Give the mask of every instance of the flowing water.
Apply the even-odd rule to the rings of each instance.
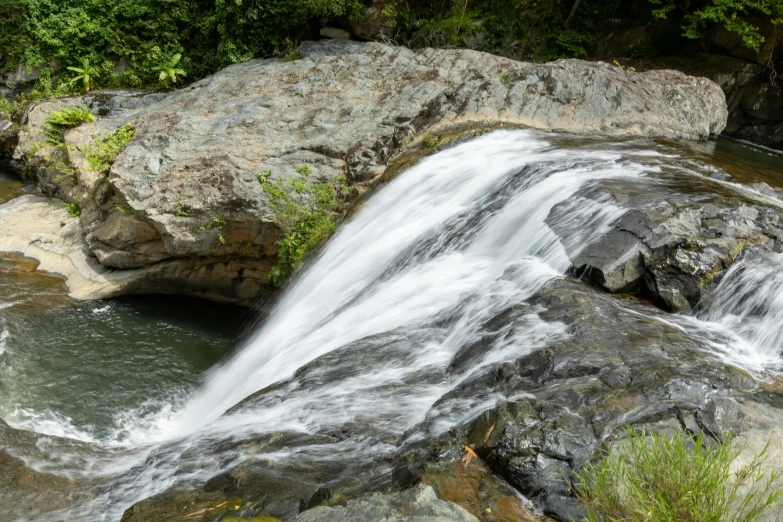
[[[499,312],[526,299],[569,268],[569,256],[604,233],[625,210],[608,198],[580,198],[580,190],[606,179],[648,184],[682,152],[663,144],[560,137],[532,131],[497,131],[426,158],[381,189],[335,235],[231,357],[202,374],[221,354],[232,330],[226,317],[211,317],[206,309],[126,301],[53,307],[50,313],[15,321],[0,343],[6,353],[0,392],[0,415],[13,426],[83,441],[74,448],[53,439],[27,452],[6,448],[32,469],[102,486],[67,508],[40,515],[36,520],[119,520],[125,508],[172,485],[205,478],[248,459],[295,459],[295,452],[252,452],[224,442],[237,442],[275,432],[326,433],[356,423],[372,427],[374,436],[348,437],[344,448],[355,458],[376,458],[394,451],[403,440],[422,436],[415,430],[424,420],[435,435],[479,414],[501,397],[437,402],[452,389],[488,367],[519,358],[568,335],[567,326],[528,315],[524,337],[505,338],[465,370],[448,368],[458,351],[479,338],[481,325]],[[678,327],[704,335],[706,350],[761,377],[783,371],[783,348],[774,332],[783,317],[782,257],[775,255],[766,260],[740,265],[729,273],[717,291],[713,305],[698,318],[671,316]],[[566,202],[565,223],[578,232],[561,241],[544,222],[554,206]],[[307,458],[339,458],[339,448],[307,447]],[[325,362],[302,375],[296,371],[318,359]],[[249,401],[242,401],[265,387],[270,391]]]

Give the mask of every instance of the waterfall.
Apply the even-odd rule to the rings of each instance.
[[[118,426],[109,438],[92,442],[102,449],[89,458],[68,459],[58,452],[57,463],[27,461],[31,466],[56,472],[109,477],[111,491],[87,507],[79,520],[115,520],[131,504],[183,481],[200,480],[228,464],[208,449],[217,441],[236,440],[284,430],[311,433],[326,432],[359,421],[386,435],[370,440],[352,440],[348,452],[375,456],[390,452],[407,431],[429,418],[437,435],[491,407],[500,396],[438,403],[451,389],[490,366],[517,359],[569,335],[566,325],[546,322],[532,312],[525,317],[525,336],[504,337],[464,369],[449,368],[459,351],[482,337],[481,328],[490,318],[533,295],[546,283],[567,273],[572,255],[607,232],[625,210],[608,198],[581,198],[580,191],[591,184],[610,179],[640,180],[660,170],[660,162],[669,157],[647,145],[581,139],[564,148],[545,133],[529,130],[495,131],[429,156],[379,190],[338,232],[288,287],[264,321],[230,360],[211,370],[198,391],[182,403],[144,417],[133,411],[117,413]],[[671,317],[680,328],[717,329],[734,344],[715,341],[708,345],[728,360],[757,366],[780,360],[783,343],[778,334],[783,315],[783,256],[736,265],[725,277],[710,308],[698,318]],[[560,240],[545,222],[553,207],[567,201],[568,208],[558,213],[575,232]],[[291,458],[290,454],[266,454],[267,459]],[[297,372],[309,364],[311,370],[301,377]],[[246,458],[237,452],[230,465]],[[752,358],[766,353],[761,362]]]

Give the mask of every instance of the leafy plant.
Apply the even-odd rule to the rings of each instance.
[[[95,76],[97,73],[97,69],[91,66],[88,58],[84,58],[81,63],[81,67],[68,66],[67,69],[78,74],[70,80],[70,84],[73,85],[81,83],[81,88],[84,93],[90,91],[94,84]]]
[[[58,111],[54,111],[47,116],[44,122],[45,126],[44,133],[48,138],[48,143],[52,145],[59,146],[64,145],[63,138],[65,131],[69,129],[80,125],[86,122],[94,122],[95,119],[88,109],[82,106],[70,106]]]
[[[177,81],[183,77],[187,76],[186,71],[179,66],[181,59],[181,54],[177,53],[165,62],[152,68],[152,70],[158,72],[158,80],[166,87],[168,87],[172,84],[177,83]]]
[[[116,211],[117,210],[123,213],[131,213],[134,211],[133,210],[130,206],[126,205],[120,205],[116,207]]]
[[[705,448],[703,436],[693,437],[680,433],[671,438],[654,433],[637,433],[630,427],[626,432],[627,447],[606,456],[596,464],[588,464],[577,476],[575,492],[587,506],[590,522],[640,521],[649,522],[750,522],[758,520],[772,509],[781,505],[781,490],[778,486],[778,476],[773,470],[767,478],[762,468],[768,456],[768,446],[748,463],[732,471],[732,466],[740,451],[732,448],[730,437],[723,443],[713,448]]]
[[[286,180],[280,179],[263,182],[263,188],[269,199],[269,203],[285,233],[281,239],[275,243],[278,248],[278,260],[269,272],[269,278],[272,283],[278,286],[282,285],[294,271],[301,267],[308,255],[320,246],[336,229],[337,224],[335,218],[343,208],[343,199],[347,193],[345,178],[341,176],[333,181],[314,181],[303,177]]]
[[[93,170],[105,176],[108,175],[115,160],[131,141],[136,131],[136,130],[131,124],[127,124],[122,127],[113,133],[107,133],[100,137],[94,139],[94,143],[85,147],[85,156]]]

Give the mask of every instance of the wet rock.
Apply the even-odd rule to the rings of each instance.
[[[293,519],[297,522],[352,522],[360,520],[382,520],[392,522],[453,522],[479,522],[477,518],[458,505],[438,499],[431,487],[427,486],[418,486],[400,493],[384,494],[376,494],[360,499],[348,501],[343,505],[328,507],[319,507],[306,511]]]
[[[579,194],[577,198],[604,198],[610,193],[613,203],[629,210],[614,223],[610,231],[581,248],[570,246],[569,237],[576,232],[568,223],[566,214],[574,202],[567,201],[554,208],[546,222],[563,238],[573,266],[573,273],[611,292],[631,292],[651,299],[668,310],[689,314],[698,306],[705,294],[737,260],[776,251],[783,233],[781,226],[783,203],[774,197],[740,186],[727,184],[713,178],[714,172],[680,164],[675,161],[659,174],[650,174],[656,182],[626,180],[602,182]]]
[[[542,512],[559,520],[581,519],[584,513],[563,478],[598,456],[600,448],[623,436],[625,425],[669,434],[678,431],[705,435],[708,444],[724,440],[729,431],[739,440],[781,439],[775,427],[783,414],[783,394],[761,392],[760,386],[743,372],[724,365],[710,352],[704,336],[713,335],[702,331],[689,331],[677,326],[666,314],[637,300],[606,294],[578,281],[559,279],[548,284],[526,302],[542,320],[566,326],[566,334],[548,343],[546,349],[522,355],[512,364],[506,363],[467,380],[432,406],[434,412],[458,401],[479,401],[484,397],[504,396],[464,427],[435,442],[415,444],[401,450],[400,463],[459,458],[452,436],[472,447],[487,467],[531,500]],[[488,322],[496,332],[500,321],[512,325],[520,316],[530,314],[530,307],[513,307]],[[493,350],[497,339],[486,338],[482,345],[485,351]],[[769,461],[770,470],[783,468],[783,458]],[[437,420],[437,414],[419,428],[426,433]]]
[[[712,82],[670,71],[631,73],[607,64],[565,60],[544,64],[522,63],[473,51],[426,49],[416,52],[401,47],[333,40],[303,43],[301,61],[257,60],[235,65],[175,93],[108,92],[42,102],[26,113],[13,156],[16,167],[32,174],[42,191],[79,205],[87,249],[102,267],[136,273],[139,284],[123,286],[121,293],[142,292],[149,288],[179,293],[188,288],[216,299],[249,303],[269,290],[268,272],[277,259],[277,242],[289,226],[273,211],[258,176],[267,171],[269,180],[290,180],[306,164],[311,180],[333,180],[345,175],[357,194],[368,192],[381,181],[387,166],[406,150],[418,146],[426,133],[447,133],[456,128],[508,124],[585,134],[703,139],[720,133],[726,120],[724,93]],[[95,173],[84,156],[95,138],[115,131],[127,123],[137,128],[132,141],[116,160],[108,176]],[[66,149],[45,145],[44,122],[49,113],[82,102],[100,119],[65,133]],[[117,294],[108,288],[105,296]]]

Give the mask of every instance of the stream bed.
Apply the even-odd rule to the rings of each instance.
[[[33,475],[36,520],[118,521],[128,506],[172,488],[195,485],[226,469],[253,462],[300,463],[304,470],[355,462],[362,469],[386,458],[384,465],[367,473],[374,479],[388,473],[390,456],[406,446],[441,436],[476,419],[500,402],[530,395],[498,389],[463,393],[486,373],[569,341],[573,324],[545,315],[569,279],[570,258],[608,232],[626,210],[612,193],[638,199],[644,190],[677,188],[669,164],[698,179],[717,169],[774,197],[776,192],[755,183],[783,186],[783,162],[779,156],[735,142],[680,145],[570,138],[530,131],[498,131],[430,156],[379,191],[330,241],[315,261],[287,288],[262,324],[250,329],[253,311],[182,298],[136,297],[79,304],[68,298],[62,279],[35,271],[35,262],[11,253],[0,256],[0,418],[35,439],[0,439],[0,447],[14,460],[5,473],[16,473],[20,462]],[[713,292],[715,302],[694,316],[666,315],[648,304],[601,294],[584,294],[604,307],[614,306],[653,333],[665,327],[666,343],[701,355],[681,359],[688,364],[706,354],[719,365],[731,365],[762,381],[782,374],[783,360],[775,330],[783,305],[774,298],[783,287],[783,281],[775,279],[780,253],[760,269],[749,266],[728,274],[727,285]],[[760,282],[749,275],[771,271],[773,275],[750,313],[743,307]],[[0,203],[19,193],[22,183],[0,172]],[[0,502],[18,504],[28,497],[18,489],[0,494]],[[306,444],[275,445],[293,433],[308,437]],[[280,503],[279,517],[289,516],[294,504]],[[497,321],[513,310],[513,327]],[[567,237],[553,234],[558,227],[577,231]],[[24,520],[27,515],[16,509],[11,520]],[[62,486],[74,490],[70,497],[57,493]]]

